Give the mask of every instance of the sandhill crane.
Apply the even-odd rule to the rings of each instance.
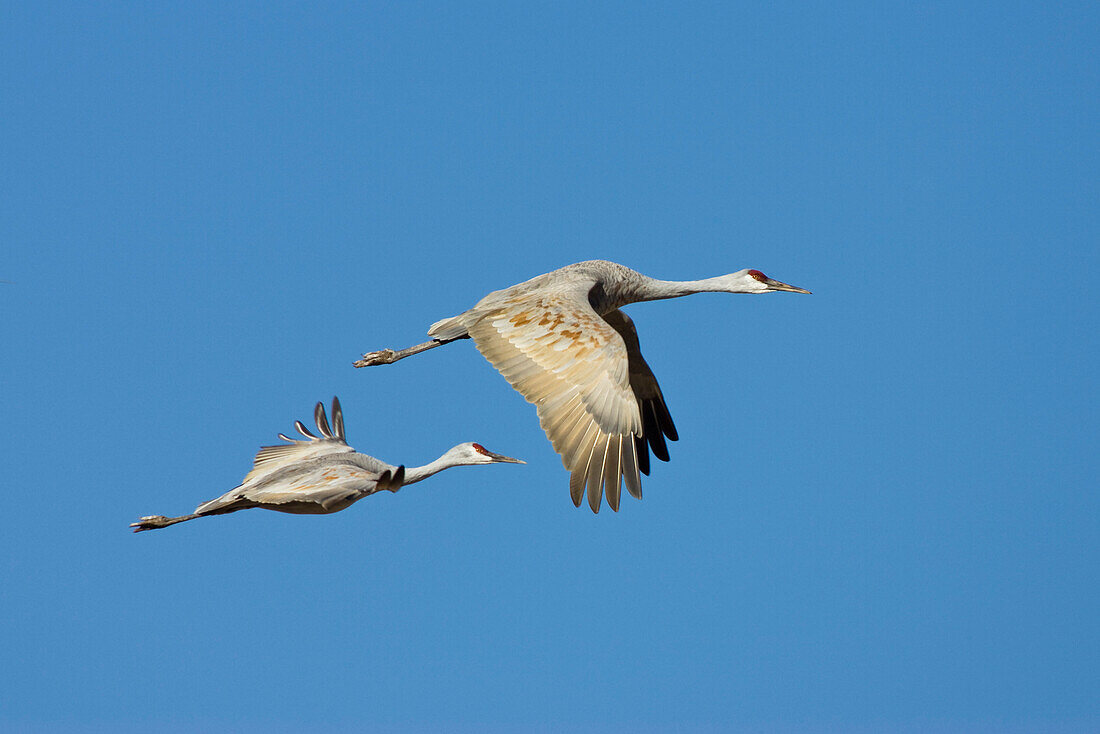
[[[542,427],[570,474],[570,495],[578,508],[586,489],[590,509],[598,513],[605,487],[609,506],[617,512],[622,482],[632,496],[641,499],[640,473],[649,474],[649,451],[664,462],[669,460],[665,438],[677,441],[677,434],[656,379],[641,354],[637,334],[631,319],[619,309],[630,303],[672,298],[703,292],[752,293],[783,291],[807,294],[811,291],[773,280],[757,270],[748,269],[708,279],[691,281],[666,281],[650,278],[614,262],[595,260],[570,265],[484,296],[472,309],[433,324],[428,331],[433,340],[399,351],[387,349],[364,354],[355,364],[356,368],[390,363],[459,339],[472,338],[480,353],[536,408]]]
[[[318,402],[315,409],[315,420],[321,436],[314,435],[298,420],[294,425],[305,441],[278,435],[289,444],[262,447],[255,456],[254,467],[239,486],[218,498],[199,505],[193,514],[176,517],[146,516],[131,525],[135,532],[160,528],[200,517],[229,513],[252,508],[260,508],[295,514],[327,514],[340,511],[366,496],[382,490],[397,492],[400,488],[420,481],[450,467],[499,463],[526,463],[521,460],[493,453],[476,443],[463,443],[455,446],[434,461],[424,466],[407,469],[403,466],[394,466],[356,451],[346,443],[341,405],[335,396],[332,403],[333,429],[329,425],[323,404]]]

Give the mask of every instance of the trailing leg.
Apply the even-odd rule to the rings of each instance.
[[[426,351],[451,342],[456,339],[435,339],[401,350],[385,349],[363,354],[362,358],[354,362],[354,366],[358,368],[392,363],[413,355]],[[457,338],[470,338],[466,336]]]
[[[147,530],[162,528],[175,524],[200,517],[199,513],[170,518],[162,515],[150,516],[144,516],[137,522],[130,525],[135,533]]]

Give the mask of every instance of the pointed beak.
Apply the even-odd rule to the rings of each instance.
[[[784,283],[770,278],[767,278],[764,282],[769,288],[770,290],[777,291],[784,291],[805,294],[812,294],[811,291]]]
[[[486,451],[487,455],[491,457],[496,462],[503,463],[526,464],[523,460],[494,453],[490,451]]]

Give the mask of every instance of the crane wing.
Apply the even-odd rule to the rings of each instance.
[[[468,331],[479,350],[528,401],[536,405],[541,425],[571,475],[569,492],[578,507],[586,488],[590,508],[598,513],[605,487],[609,506],[617,512],[622,481],[634,496],[641,497],[637,440],[644,432],[638,403],[631,386],[627,346],[622,336],[594,311],[587,298],[594,281],[581,279],[565,288],[538,291],[511,297],[486,312]]]
[[[327,511],[341,509],[352,502],[382,489],[379,485],[382,474],[336,460],[311,461],[306,470],[273,476],[270,481],[246,489],[242,493],[248,500],[265,505],[276,505],[302,502],[317,505]]]
[[[403,468],[399,467],[378,471],[347,462],[338,457],[321,457],[283,468],[256,480],[248,481],[220,497],[202,504],[195,510],[196,514],[216,514],[227,509],[241,509],[258,506],[302,514],[324,514],[342,509],[361,498],[382,490],[391,488],[391,482],[398,473],[403,477]]]
[[[602,316],[622,337],[626,345],[629,363],[629,375],[631,387],[638,401],[644,429],[642,437],[635,437],[639,469],[644,474],[649,475],[649,449],[660,460],[667,462],[669,458],[665,437],[672,441],[678,440],[678,435],[657,380],[642,355],[636,330],[632,321],[623,311],[616,309]]]
[[[396,491],[404,481],[404,466],[394,467],[370,456],[356,452],[347,444],[341,405],[335,396],[332,403],[333,421],[331,428],[323,404],[319,402],[315,407],[314,418],[320,436],[315,435],[298,420],[294,425],[305,440],[298,440],[279,434],[289,444],[262,447],[255,456],[253,468],[239,486],[219,497],[199,505],[194,513],[199,515],[220,514],[253,507],[264,507],[290,513],[319,514],[334,512],[369,494],[386,489]]]
[[[295,421],[295,427],[305,440],[292,439],[280,433],[278,437],[290,443],[262,447],[255,456],[252,470],[245,478],[243,484],[256,482],[273,473],[298,463],[323,456],[341,454],[354,453],[354,449],[347,445],[341,406],[338,398],[334,397],[332,406],[334,431],[329,425],[323,403],[318,402],[315,408],[314,417],[320,436],[316,436],[299,421]]]

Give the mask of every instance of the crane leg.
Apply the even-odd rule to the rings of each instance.
[[[454,341],[454,339],[446,340],[432,340],[401,350],[385,349],[363,354],[362,358],[354,362],[354,366],[358,368],[392,363],[408,357]],[[457,338],[470,338],[466,336]]]
[[[201,515],[195,514],[169,518],[161,515],[153,516],[144,516],[137,522],[130,525],[134,533],[148,530],[162,528],[199,517]]]

